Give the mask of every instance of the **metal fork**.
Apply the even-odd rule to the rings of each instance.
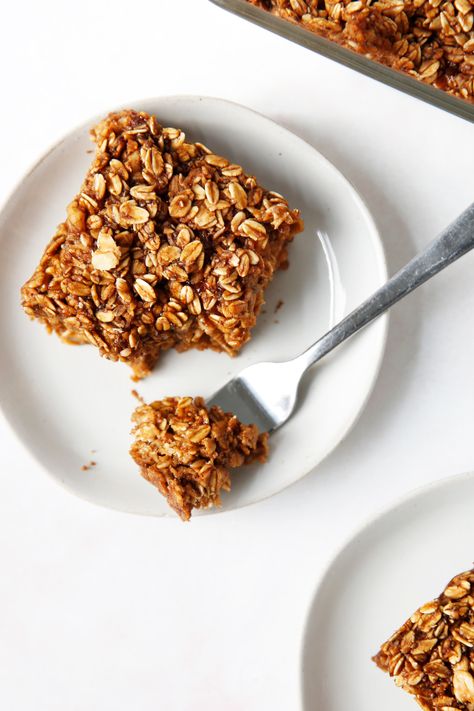
[[[218,405],[225,411],[234,413],[242,422],[256,424],[260,431],[274,431],[286,422],[293,412],[296,406],[300,381],[307,370],[342,343],[386,311],[394,304],[469,251],[474,247],[474,202],[431,243],[371,296],[304,352],[291,360],[283,362],[263,362],[248,367],[221,388],[208,402],[208,406]]]

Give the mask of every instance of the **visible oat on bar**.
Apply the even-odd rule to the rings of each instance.
[[[311,31],[368,57],[469,101],[474,103],[474,0],[367,0],[248,0],[248,2],[263,8],[282,18],[298,24]]]
[[[440,596],[417,610],[411,618],[384,644],[374,660],[379,667],[393,677],[397,685],[414,695],[420,706],[427,711],[474,711],[474,569],[454,577]]]
[[[92,343],[106,358],[128,362],[137,377],[146,376],[163,350],[212,349],[235,355],[248,340],[264,298],[264,292],[277,269],[287,263],[287,245],[303,226],[297,210],[291,210],[283,197],[260,186],[254,176],[199,143],[189,143],[179,128],[163,128],[155,117],[139,111],[128,110],[110,114],[91,131],[98,149],[80,191],[68,207],[66,221],[59,226],[34,273],[22,289],[22,303],[26,313],[71,343]]]
[[[255,461],[264,462],[268,454],[268,433],[259,434],[256,426],[242,424],[232,413],[225,413],[217,406],[207,409],[202,398],[171,398],[140,405],[132,415],[134,442],[129,452],[141,469],[141,474],[167,498],[169,504],[183,520],[188,520],[193,509],[206,508],[220,505],[220,491],[230,491],[231,484],[229,470]]]

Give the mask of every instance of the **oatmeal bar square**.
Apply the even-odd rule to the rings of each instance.
[[[264,298],[264,292],[277,269],[287,263],[287,245],[303,226],[297,210],[291,210],[283,197],[258,185],[256,178],[199,143],[188,143],[182,130],[162,127],[155,117],[143,112],[128,110],[110,114],[91,131],[97,151],[81,189],[67,209],[67,219],[57,229],[32,277],[22,287],[22,304],[27,314],[70,343],[93,343],[106,358],[128,362],[137,378],[147,375],[162,351],[172,348],[180,350],[209,348],[235,355],[248,340]]]
[[[381,669],[390,674],[398,685],[414,696],[421,707],[427,711],[474,711],[474,569],[454,577],[438,598],[420,607],[381,648],[374,660]]]
[[[202,398],[171,398],[140,405],[132,415],[134,426],[133,433],[135,440],[130,451],[132,457],[140,467],[142,476],[156,486],[183,520],[188,520],[193,509],[220,505],[220,491],[229,491],[231,484],[229,470],[256,461],[265,462],[268,452],[268,433],[259,434],[256,425],[244,425],[232,413],[224,413],[217,405],[207,409]]]

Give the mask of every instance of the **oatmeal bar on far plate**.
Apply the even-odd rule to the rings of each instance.
[[[67,341],[94,344],[106,358],[128,362],[137,378],[145,376],[165,349],[211,348],[234,356],[248,340],[264,298],[264,291],[277,269],[287,263],[287,245],[303,226],[297,210],[291,210],[283,197],[260,186],[252,175],[199,143],[188,143],[182,130],[162,127],[153,115],[130,110],[110,114],[92,130],[97,152],[80,191],[67,208],[67,220],[60,224],[32,277],[22,287],[22,304],[27,314]]]
[[[393,677],[397,685],[414,695],[420,706],[427,711],[474,711],[474,569],[454,577],[439,597],[419,608],[405,624],[384,644],[374,659],[378,666]]]

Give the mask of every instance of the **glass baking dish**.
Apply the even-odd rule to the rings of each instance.
[[[287,20],[277,17],[262,9],[250,4],[245,0],[211,0],[214,4],[322,55],[406,93],[474,123],[474,104],[446,93],[440,89],[424,83],[408,75],[374,61],[341,46]]]

